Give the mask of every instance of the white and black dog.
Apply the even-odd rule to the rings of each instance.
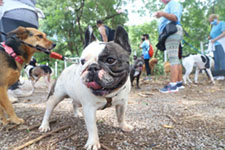
[[[29,78],[32,82],[33,90],[34,92],[35,85],[40,78],[43,77],[44,77],[45,81],[45,82],[47,85],[49,90],[50,90],[51,84],[50,85],[50,80],[52,72],[52,70],[49,66],[45,65],[40,65],[36,66],[36,65],[34,66],[31,62],[29,65],[25,66],[25,71],[28,77],[28,80]]]
[[[50,131],[49,119],[55,106],[66,97],[72,97],[74,104],[74,112],[75,116],[79,116],[78,107],[82,106],[86,126],[88,133],[88,139],[85,148],[88,150],[96,150],[101,148],[96,123],[96,110],[107,108],[105,107],[115,106],[117,116],[119,125],[123,131],[130,131],[134,128],[125,122],[125,112],[127,105],[128,94],[129,94],[131,87],[129,75],[129,57],[131,50],[129,43],[128,35],[124,28],[119,25],[116,30],[114,41],[110,42],[101,42],[97,41],[93,34],[92,28],[89,25],[89,27],[85,34],[86,46],[81,55],[79,64],[74,64],[65,69],[58,78],[49,96],[50,96],[46,105],[46,111],[41,125],[38,129],[42,132]]]
[[[183,77],[184,81],[184,85],[185,84],[187,83],[187,79],[191,84],[192,82],[189,77],[189,76],[192,71],[194,66],[196,66],[195,76],[194,79],[195,83],[198,83],[198,75],[200,70],[205,70],[206,73],[214,84],[215,82],[211,72],[212,67],[214,67],[214,62],[213,58],[209,57],[210,56],[199,54],[191,55],[193,54],[191,54],[186,57],[183,58],[182,63],[185,69],[185,73]]]

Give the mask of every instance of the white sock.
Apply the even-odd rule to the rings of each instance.
[[[170,82],[170,85],[175,86],[176,84],[176,82]]]

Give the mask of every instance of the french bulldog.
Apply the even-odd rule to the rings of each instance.
[[[211,70],[214,65],[214,60],[210,57],[206,55],[198,54],[196,54],[194,55],[191,54],[186,57],[183,58],[182,63],[185,69],[185,73],[183,77],[184,83],[185,84],[186,84],[188,80],[191,84],[192,82],[189,77],[189,76],[192,71],[194,66],[196,66],[195,76],[194,79],[195,83],[198,83],[198,75],[200,71],[201,70],[205,70],[206,73],[211,80],[213,84],[214,82],[215,84],[214,78],[213,78]]]
[[[140,89],[139,82],[140,77],[142,72],[143,66],[144,63],[142,58],[137,58],[136,60],[135,58],[134,64],[131,65],[131,69],[130,74],[131,85],[133,86],[133,82],[136,77],[136,88],[139,89]]]
[[[65,69],[60,75],[51,91],[46,105],[46,109],[42,123],[39,129],[42,133],[50,130],[49,119],[52,112],[56,105],[66,97],[69,97],[73,99],[74,113],[75,116],[79,116],[82,114],[78,111],[78,107],[82,106],[84,118],[88,133],[88,139],[84,147],[88,150],[98,150],[101,146],[99,140],[98,132],[96,124],[96,110],[106,109],[106,107],[115,106],[117,116],[119,125],[122,130],[127,132],[132,131],[133,127],[125,122],[125,113],[127,105],[128,95],[131,89],[129,73],[130,72],[129,57],[131,50],[129,43],[128,34],[122,26],[118,26],[116,29],[114,41],[108,42],[103,42],[97,41],[90,26],[89,26],[85,34],[86,47],[84,49],[81,55],[79,64],[74,64]]]

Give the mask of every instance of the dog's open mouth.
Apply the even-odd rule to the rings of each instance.
[[[38,50],[47,54],[50,54],[51,50],[55,47],[54,44],[51,48],[47,48],[49,49],[43,47],[39,45],[38,44],[35,48]]]
[[[88,88],[91,88],[95,90],[98,90],[102,88],[99,84],[93,81],[91,82],[89,82],[86,84]]]
[[[87,82],[85,83],[87,87],[91,89],[93,93],[94,94],[98,96],[102,96],[106,95],[112,91],[112,89],[107,89],[102,87],[101,85],[94,81],[90,81],[92,82]]]

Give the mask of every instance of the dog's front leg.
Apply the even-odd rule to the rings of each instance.
[[[97,127],[96,124],[96,108],[92,107],[94,106],[87,105],[89,106],[84,106],[83,110],[84,116],[85,121],[88,133],[88,140],[85,146],[86,149],[89,150],[97,150],[101,147],[100,144],[99,140]]]
[[[52,112],[56,106],[60,101],[62,101],[65,96],[65,95],[58,93],[58,95],[56,94],[50,97],[51,98],[47,101],[46,105],[46,109],[43,120],[42,121],[40,128],[39,126],[39,131],[42,132],[46,132],[50,130],[49,121],[50,115],[51,117]]]
[[[125,118],[126,105],[125,101],[124,104],[118,105],[115,106],[116,110],[117,117],[119,125],[122,130],[126,132],[129,132],[133,130],[133,127],[130,125],[126,123]]]
[[[12,122],[16,124],[20,124],[25,122],[24,121],[22,118],[17,117],[17,116],[13,108],[12,104],[8,98],[7,92],[7,88],[5,87],[0,87],[0,106],[1,104],[0,108],[1,106],[5,111],[9,117],[10,118],[10,122]]]
[[[200,71],[198,67],[196,67],[195,76],[194,81],[195,79],[195,83],[198,83],[198,79],[199,71]]]
[[[213,84],[215,84],[215,82],[210,69],[206,69],[206,71],[208,74]]]
[[[4,126],[8,124],[8,121],[5,116],[4,111],[1,105],[0,108],[0,118],[2,119],[2,123]]]

